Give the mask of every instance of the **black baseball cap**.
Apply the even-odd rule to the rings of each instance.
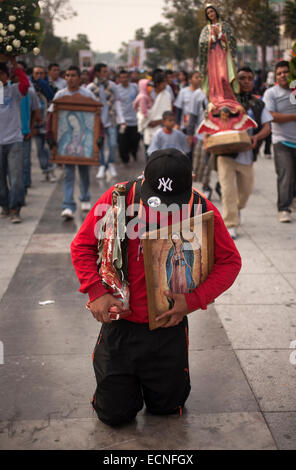
[[[141,189],[141,200],[150,207],[156,209],[162,204],[167,206],[175,204],[181,209],[183,204],[188,204],[191,198],[192,192],[192,170],[190,160],[185,153],[173,148],[158,150],[152,153],[146,166],[144,173],[144,180]]]

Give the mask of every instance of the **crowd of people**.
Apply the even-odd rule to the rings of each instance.
[[[270,138],[273,144],[278,193],[278,222],[291,222],[291,212],[295,206],[296,162],[296,110],[291,98],[288,80],[289,62],[281,61],[275,66],[274,83],[270,76],[268,89],[260,96],[262,84],[250,67],[244,66],[238,70],[240,92],[236,97],[248,114],[258,125],[257,129],[248,131],[252,142],[251,150],[232,155],[215,156],[206,151],[204,140],[207,136],[196,133],[204,118],[208,105],[207,97],[200,88],[201,78],[198,69],[190,73],[159,69],[146,73],[132,72],[122,69],[116,74],[105,64],[99,62],[90,72],[71,65],[63,74],[58,64],[52,63],[48,67],[36,66],[29,71],[25,62],[10,59],[12,68],[5,63],[0,63],[0,79],[4,86],[4,102],[0,106],[0,204],[2,208],[1,217],[10,217],[12,224],[21,222],[20,212],[25,203],[25,196],[31,185],[31,144],[34,139],[44,183],[56,181],[55,167],[50,161],[50,151],[56,144],[52,128],[53,100],[78,93],[91,98],[101,103],[101,124],[99,145],[99,165],[96,177],[100,180],[105,178],[108,171],[113,179],[117,176],[118,162],[128,167],[131,161],[137,161],[139,145],[142,139],[147,162],[153,151],[169,148],[174,148],[186,154],[192,165],[193,180],[202,184],[202,191],[209,200],[212,194],[211,170],[218,171],[218,182],[215,188],[222,200],[224,221],[231,235],[235,240],[240,222],[240,211],[245,207],[253,188],[254,180],[254,163],[261,145],[265,140],[265,155],[271,157]],[[77,206],[74,198],[75,166],[66,164],[64,168],[64,195],[61,216],[66,219],[73,219]],[[90,166],[78,165],[80,181],[80,193],[81,211],[87,213],[90,209]]]

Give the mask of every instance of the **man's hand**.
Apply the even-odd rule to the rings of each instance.
[[[253,135],[255,136],[251,136],[251,141],[252,143],[251,148],[254,149],[257,147],[258,143],[258,139],[257,135]]]
[[[165,328],[176,326],[182,321],[184,316],[189,312],[186,300],[184,294],[175,294],[170,292],[166,290],[165,295],[174,301],[174,305],[172,309],[162,314],[156,318],[156,322],[164,318],[169,318],[168,322],[162,327]]]
[[[107,293],[89,304],[89,308],[93,315],[96,320],[103,323],[111,323],[112,321],[109,315],[109,309],[114,306],[118,307],[119,311],[123,311],[123,305],[121,301],[116,299],[113,295]]]

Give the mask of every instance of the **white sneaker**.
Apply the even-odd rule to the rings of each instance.
[[[97,179],[103,179],[105,175],[105,166],[103,165],[102,164],[99,168],[99,169],[96,176]]]
[[[84,212],[89,212],[91,208],[91,206],[90,202],[81,202],[81,211]]]
[[[114,164],[110,163],[109,165],[109,169],[111,177],[117,177],[117,173],[116,170],[114,166]]]
[[[57,177],[56,177],[54,172],[52,171],[53,172],[49,172],[48,177],[48,181],[52,183],[58,182],[57,181]]]
[[[73,219],[74,218],[74,214],[72,210],[68,208],[67,208],[63,210],[61,214],[61,217],[65,218],[67,220]]]
[[[232,227],[228,228],[228,231],[232,239],[235,240],[237,237],[237,235],[235,227]]]
[[[280,211],[278,214],[278,221],[282,223],[288,223],[292,221],[292,220],[290,212],[286,211]]]

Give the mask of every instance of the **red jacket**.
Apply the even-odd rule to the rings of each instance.
[[[219,212],[213,204],[207,200],[207,211],[214,210],[214,266],[212,271],[204,282],[191,293],[185,295],[189,311],[204,309],[233,284],[241,268],[241,257],[223,221]],[[105,215],[106,209],[98,218],[95,214],[97,206],[101,204],[112,205],[112,186],[97,202],[88,215],[71,245],[72,262],[81,285],[80,292],[88,294],[91,302],[110,291],[104,287],[98,273],[97,258],[97,249],[98,241],[95,235],[97,232],[99,220]],[[140,243],[139,239],[133,240],[128,240],[128,279],[130,287],[130,308],[132,313],[127,319],[137,323],[148,323],[148,313],[145,278],[143,254],[139,248]],[[132,190],[127,197],[127,206],[132,202]]]
[[[21,94],[25,96],[27,93],[30,86],[30,83],[28,78],[26,74],[20,67],[16,67],[13,72],[17,76],[19,80],[18,87]]]

